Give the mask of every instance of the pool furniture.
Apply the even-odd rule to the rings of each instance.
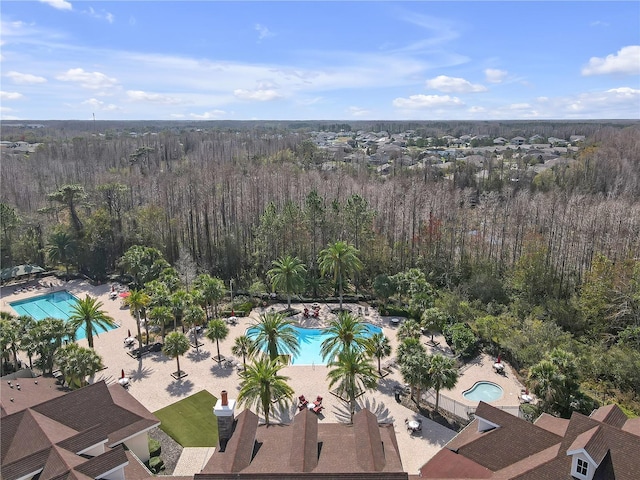
[[[317,414],[321,412],[324,407],[323,408],[322,401],[322,397],[318,395],[317,398],[313,404],[312,403],[313,407],[311,409],[313,412]]]
[[[410,433],[421,431],[422,424],[421,421],[412,420],[410,421],[405,420],[405,422],[407,426],[408,431],[410,431]]]
[[[298,404],[299,411],[301,411],[308,407],[309,402],[308,402],[304,396],[305,395],[301,395],[300,397],[299,395],[299,406]]]
[[[504,373],[504,364],[502,363],[494,363],[493,366],[495,372],[500,374]]]
[[[398,326],[400,322],[401,321],[397,318],[391,318],[390,320],[390,324],[393,326]]]

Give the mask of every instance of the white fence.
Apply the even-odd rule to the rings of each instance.
[[[464,420],[472,420],[477,406],[470,406],[459,402],[447,396],[441,392],[439,398],[438,407]],[[435,390],[428,390],[422,394],[422,400],[430,405],[435,406],[436,402],[436,394]],[[495,407],[503,410],[515,416],[521,417],[521,413],[519,405],[513,406],[502,406],[492,405]]]

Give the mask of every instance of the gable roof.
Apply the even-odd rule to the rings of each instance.
[[[474,478],[485,478],[478,466],[483,466],[492,472],[491,479],[510,480],[571,480],[572,454],[584,452],[598,465],[593,480],[634,480],[640,468],[640,436],[624,429],[629,425],[626,417],[618,407],[604,407],[593,412],[590,417],[574,412],[570,420],[558,419],[554,420],[543,414],[534,425],[480,401],[475,419],[444,447],[457,456],[447,454],[437,455],[421,469],[423,478],[443,478],[463,480]],[[499,426],[483,432],[478,432],[478,425],[484,420]],[[441,465],[443,457],[449,459],[447,470]]]
[[[133,435],[158,425],[159,421],[133,398],[126,400],[121,396],[122,386],[107,387],[103,381],[82,388],[6,415],[2,418],[1,441],[1,459],[2,477],[9,480],[37,474],[40,480],[53,479],[85,479],[96,478],[128,464],[128,459],[121,445],[88,458],[82,454],[89,449],[108,442],[115,444]],[[120,405],[115,404],[114,397],[118,399]],[[127,403],[131,408],[124,408]]]
[[[278,479],[300,478],[399,479],[406,480],[409,476],[403,471],[393,425],[379,425],[374,414],[364,409],[355,414],[352,425],[318,423],[317,415],[305,408],[295,416],[291,425],[258,425],[258,417],[247,409],[237,416],[234,431],[224,450],[215,452],[201,473],[195,475],[194,480],[237,478]]]

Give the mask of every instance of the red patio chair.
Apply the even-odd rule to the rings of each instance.
[[[307,408],[308,402],[304,396],[305,395],[301,395],[299,398],[299,403],[298,407],[300,411],[301,411],[306,408]]]

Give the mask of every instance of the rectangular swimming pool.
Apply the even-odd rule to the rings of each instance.
[[[291,364],[300,366],[304,365],[308,366],[313,365],[325,365],[326,361],[322,358],[321,351],[322,342],[330,336],[325,329],[304,328],[297,326],[293,326],[298,338],[300,350],[298,354],[293,356],[291,360]],[[375,333],[381,333],[382,329],[376,325],[364,323],[366,330],[365,337],[370,337]],[[255,328],[248,328],[246,335],[251,339],[256,333]]]
[[[20,315],[26,315],[31,317],[37,321],[50,317],[61,319],[67,321],[73,313],[73,307],[77,302],[77,298],[65,290],[10,303],[10,306]],[[76,339],[78,340],[86,338],[86,332],[84,327],[80,327],[77,332]],[[98,333],[107,331],[98,327]]]

